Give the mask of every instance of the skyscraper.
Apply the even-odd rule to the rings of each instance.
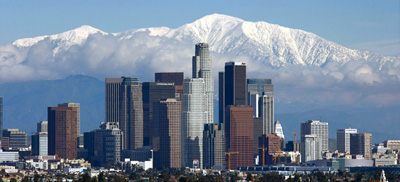
[[[254,117],[259,117],[263,118],[263,134],[273,134],[275,130],[274,127],[274,96],[273,87],[271,79],[247,79],[247,84],[248,90],[247,95],[248,97],[247,104],[253,107],[254,111]]]
[[[309,120],[304,123],[301,123],[301,141],[305,135],[315,135],[320,138],[319,139],[321,142],[321,150],[322,152],[326,152],[329,151],[329,146],[328,142],[329,142],[328,123],[326,122],[322,122],[319,120]]]
[[[118,123],[112,122],[104,122],[100,124],[100,129],[94,130],[90,132],[85,132],[84,135],[85,148],[88,152],[88,159],[93,166],[101,166],[103,167],[110,164],[115,165],[121,158],[122,143],[123,135],[121,131],[118,126]]]
[[[175,85],[175,97],[179,102],[181,99],[181,97],[183,93],[183,85],[184,73],[182,72],[161,72],[159,73],[155,73],[155,82],[164,82],[169,83],[173,82]]]
[[[205,87],[205,83],[203,78],[196,78],[192,79],[184,79],[182,102],[181,129],[181,136],[182,140],[181,155],[182,155],[181,159],[182,167],[192,167],[194,159],[200,161],[199,167],[202,168],[203,164],[203,133],[204,125],[207,121],[207,113]]]
[[[77,107],[49,107],[48,110],[48,151],[49,155],[57,155],[61,158],[73,159],[77,157],[77,120],[78,116],[77,111]]]
[[[159,82],[174,83],[176,85],[183,85],[184,75],[184,73],[182,72],[157,72],[159,73],[155,73],[155,82]]]
[[[263,118],[263,134],[273,134],[275,129],[274,128],[274,117],[273,96],[271,95],[263,95],[259,100],[259,104],[261,112],[259,113],[261,114],[260,117]]]
[[[357,133],[357,129],[348,128],[346,129],[338,129],[337,132],[337,146],[338,152],[342,153],[346,153],[349,152],[350,154],[350,134],[354,134]]]
[[[181,168],[181,111],[182,107],[181,105],[181,101],[178,101],[174,98],[170,98],[168,99],[161,99],[158,103],[154,102],[154,115],[153,117],[154,121],[159,123],[159,133],[158,135],[160,139],[159,149],[154,155],[154,166],[159,169],[165,168]]]
[[[230,157],[230,165],[231,169],[236,169],[237,167],[252,166],[254,165],[253,154],[253,118],[253,108],[250,106],[241,105],[239,106],[235,106],[229,105],[226,109],[225,127],[226,147],[226,152],[240,152],[237,154],[232,154]],[[225,162],[228,164],[229,161]]]
[[[254,157],[258,157],[257,156],[259,153],[259,143],[258,139],[263,135],[263,122],[262,118],[258,118],[257,117],[253,118],[253,132],[254,144],[253,148],[254,152]]]
[[[350,154],[355,155],[363,155],[365,159],[370,160],[372,159],[372,155],[371,152],[372,152],[371,148],[372,138],[372,134],[370,133],[356,133],[354,134],[350,134]]]
[[[225,166],[225,139],[224,132],[222,126],[222,124],[205,124],[204,127],[204,139],[203,137],[204,143],[204,168],[208,168],[207,169]]]
[[[207,123],[213,123],[214,119],[214,96],[213,98],[214,90],[214,84],[212,72],[212,62],[211,58],[209,54],[209,48],[208,44],[204,43],[200,43],[195,45],[195,56],[193,56],[192,63],[192,77],[195,78],[203,78],[205,83],[206,105],[207,117],[206,119]]]
[[[0,97],[0,139],[2,138],[3,134],[2,135],[3,129],[3,97]]]
[[[58,104],[58,107],[76,107],[77,109],[77,136],[81,135],[80,134],[80,104],[78,103],[69,103],[71,102],[68,103]]]
[[[120,115],[119,117],[120,121],[119,126],[124,135],[123,143],[123,149],[127,149],[131,150],[143,147],[143,113],[142,90],[142,86],[137,78],[123,77],[123,81],[120,88],[120,97],[119,95],[120,101]]]
[[[225,110],[227,106],[232,105],[247,105],[247,95],[246,72],[246,63],[242,62],[226,62],[225,65],[225,73],[219,72],[219,96],[220,100],[219,109],[219,117],[224,123],[225,118],[221,117],[226,113]]]
[[[120,88],[124,78],[106,78],[105,81],[105,121],[108,122],[114,122],[119,123],[120,121],[119,116],[120,118]]]
[[[48,121],[39,121],[41,122],[37,123],[37,132],[48,132]]]
[[[144,146],[153,146],[153,149],[158,150],[159,146],[159,142],[158,129],[158,122],[153,122],[153,103],[157,103],[161,100],[159,99],[175,98],[175,87],[173,82],[168,83],[164,82],[145,82],[142,84],[143,100],[143,124],[144,130],[143,128]]]
[[[39,132],[32,134],[31,138],[32,146],[32,155],[39,155],[44,156],[48,155],[48,133],[46,132]]]

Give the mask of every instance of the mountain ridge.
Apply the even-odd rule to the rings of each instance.
[[[193,22],[181,26],[175,29],[164,27],[157,27],[134,29],[117,33],[107,33],[87,25],[84,25],[75,29],[58,34],[16,40],[12,44],[18,47],[29,47],[48,38],[54,45],[53,52],[55,57],[60,50],[67,50],[74,45],[82,45],[92,36],[99,33],[103,36],[110,36],[122,40],[127,40],[134,39],[136,35],[141,33],[150,36],[195,44],[199,42],[207,42],[210,46],[210,50],[222,54],[229,54],[238,56],[247,55],[261,63],[276,67],[281,67],[289,64],[300,65],[316,66],[320,67],[328,62],[336,62],[340,64],[344,64],[352,60],[377,60],[382,66],[386,61],[397,60],[399,58],[379,55],[368,51],[350,49],[330,41],[326,40],[315,34],[298,29],[293,29],[261,21],[255,22],[251,22],[227,15],[215,14],[211,14],[203,17]]]

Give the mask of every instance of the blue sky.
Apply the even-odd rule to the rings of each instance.
[[[217,13],[233,16],[249,21],[263,21],[288,27],[300,29],[311,32],[342,45],[352,48],[369,50],[391,56],[400,55],[400,1],[396,0],[380,1],[363,0],[351,1],[344,0],[332,1],[215,1],[208,0],[196,1],[171,0],[167,1],[135,1],[131,0],[111,1],[79,1],[75,0],[67,1],[40,1],[0,0],[0,44],[10,43],[16,39],[63,32],[87,24],[107,32],[118,32],[137,28],[165,26],[175,28],[194,21],[208,14]]]

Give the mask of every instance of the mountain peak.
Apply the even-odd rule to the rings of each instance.
[[[207,15],[195,21],[195,22],[199,21],[204,22],[213,22],[226,21],[224,22],[229,21],[237,22],[241,22],[245,21],[243,20],[242,19],[227,15],[214,13],[214,14]]]
[[[100,33],[104,35],[108,33],[106,33],[89,25],[84,25],[79,27],[72,30],[66,31],[62,33],[58,34],[51,35],[47,35],[31,38],[29,38],[19,39],[13,42],[13,46],[14,45],[18,47],[28,47],[33,45],[47,38],[48,38],[52,41],[60,41],[68,45],[79,44],[83,43],[88,37],[89,35],[97,33]]]

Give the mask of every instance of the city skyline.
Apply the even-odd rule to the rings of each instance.
[[[7,175],[0,175],[0,179],[35,180],[40,178],[85,180],[102,181],[106,178],[112,181],[143,180],[155,181],[168,180],[201,181],[205,180],[263,181],[267,179],[320,181],[339,178],[352,181],[376,180],[380,174],[381,181],[392,180],[400,174],[400,82],[400,2],[392,0],[382,3],[366,0],[361,3],[344,1],[324,2],[313,0],[307,2],[255,1],[251,3],[238,1],[200,2],[139,2],[129,1],[113,2],[75,1],[55,3],[51,1],[36,2],[23,1],[0,2],[0,17],[6,17],[0,27],[0,52],[0,165]]]

